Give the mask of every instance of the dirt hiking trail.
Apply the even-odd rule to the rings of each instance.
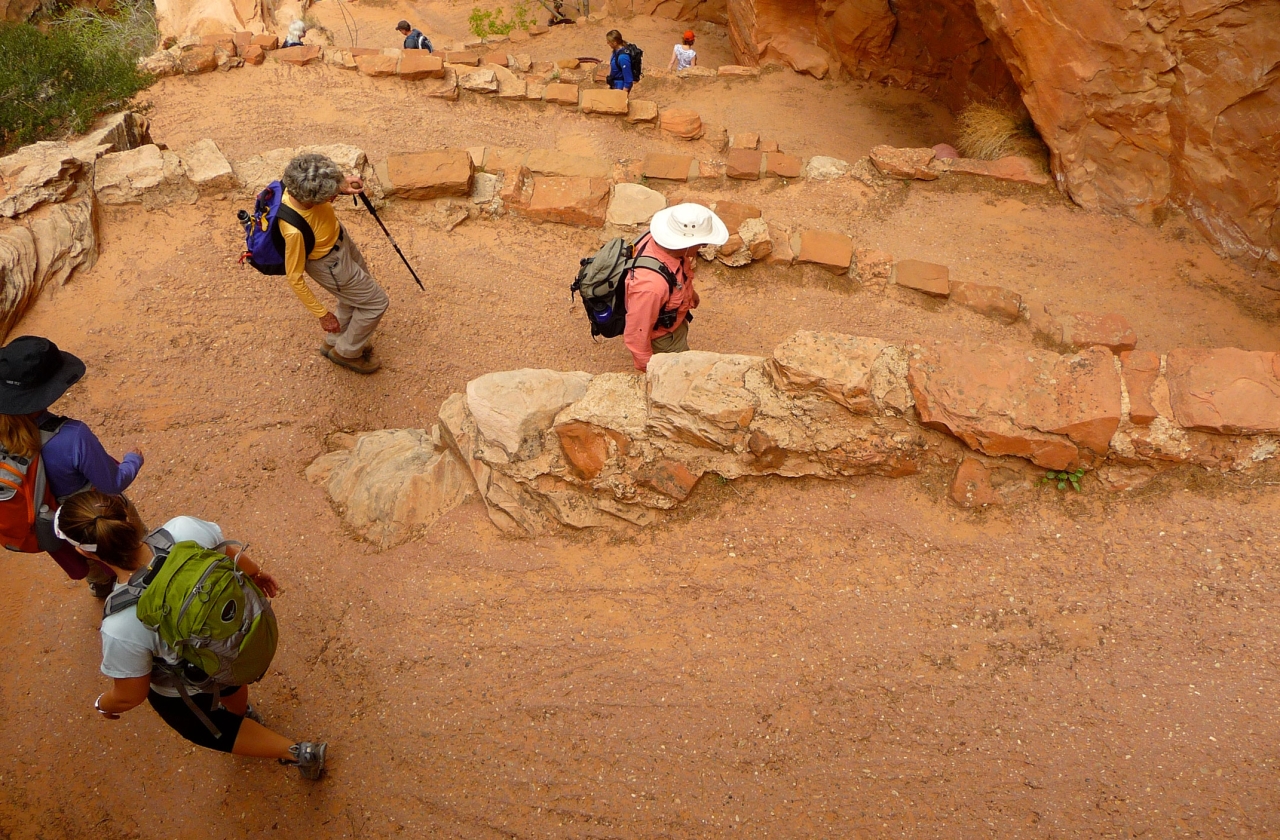
[[[271,728],[294,737],[330,742],[327,778],[313,785],[268,762],[214,754],[187,744],[144,707],[112,723],[97,718],[100,604],[42,556],[8,555],[10,591],[0,602],[0,726],[0,838],[501,838],[1260,837],[1280,835],[1280,729],[1274,618],[1280,614],[1279,475],[1238,479],[1179,469],[1132,493],[1044,491],[1008,508],[968,513],[946,503],[946,475],[840,481],[702,480],[690,501],[658,526],[631,534],[567,533],[517,541],[498,534],[478,501],[465,504],[416,540],[383,552],[354,537],[304,471],[334,432],[430,426],[443,399],[483,372],[525,367],[624,372],[631,362],[620,342],[593,343],[568,289],[579,259],[600,245],[600,233],[506,216],[442,232],[425,203],[391,202],[382,215],[428,285],[419,292],[370,218],[342,202],[339,213],[393,302],[375,340],[384,369],[359,378],[318,356],[322,333],[283,282],[235,265],[241,245],[231,200],[206,199],[160,211],[103,208],[99,264],[44,296],[12,333],[45,335],[85,359],[89,373],[56,407],[94,427],[113,454],[139,444],[148,460],[130,494],[151,526],[182,513],[220,522],[230,537],[248,540],[280,584],[281,652],[252,697]],[[870,247],[950,265],[953,279],[995,283],[1085,309],[1125,314],[1146,350],[1198,345],[1280,350],[1276,301],[1177,218],[1154,228],[1076,209],[1049,188],[935,182],[879,192],[849,180],[838,183],[682,185],[668,196],[748,201],[792,225],[842,229]],[[354,143],[377,161],[392,152],[478,145],[557,148],[614,160],[678,148],[657,134],[551,107],[416,99],[408,89],[327,67],[270,66],[161,81],[146,93],[154,137],[174,148],[211,136],[231,160],[304,143]],[[863,291],[816,269],[701,265],[695,348],[761,355],[800,328],[914,341],[969,338],[1033,345],[1030,329]],[[776,73],[756,79],[655,87],[654,100],[697,108],[709,122],[777,140],[785,152],[856,158],[878,143],[915,147],[949,140],[948,113],[915,94]],[[399,16],[462,36],[469,4],[358,4],[362,45],[393,46]],[[529,45],[536,58],[602,54],[605,24],[557,29]],[[663,63],[681,24],[639,18],[617,24]],[[717,63],[729,60],[727,44],[708,34],[698,42]],[[340,40],[345,32],[326,0],[315,11]]]

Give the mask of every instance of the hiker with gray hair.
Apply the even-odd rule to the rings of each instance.
[[[318,318],[322,329],[328,334],[319,352],[335,364],[363,374],[371,374],[380,368],[380,362],[372,358],[373,349],[370,340],[389,304],[388,296],[369,272],[360,250],[338,221],[332,204],[338,195],[353,195],[363,192],[364,185],[359,177],[344,174],[336,163],[324,155],[308,153],[297,156],[288,164],[282,177],[285,193],[281,202],[298,213],[305,230],[281,217],[277,223],[285,244],[285,274],[292,289],[309,311]],[[337,299],[333,312],[318,301],[303,279],[304,273]]]

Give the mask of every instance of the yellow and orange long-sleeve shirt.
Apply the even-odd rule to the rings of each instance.
[[[282,218],[278,220],[278,226],[285,243],[285,264],[286,278],[294,292],[311,313],[317,317],[323,317],[329,310],[318,301],[304,279],[307,259],[319,259],[327,255],[338,241],[341,227],[331,202],[325,202],[306,209],[286,191],[282,201],[302,216],[310,226],[315,238],[314,247],[308,255],[305,250],[305,241],[302,232]]]

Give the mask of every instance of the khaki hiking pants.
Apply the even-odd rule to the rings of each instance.
[[[338,299],[335,314],[342,332],[326,334],[326,343],[343,357],[354,358],[361,355],[389,305],[389,298],[368,271],[365,260],[351,237],[345,232],[329,253],[319,259],[306,261],[306,272],[314,281]]]
[[[675,353],[688,352],[690,348],[688,340],[689,325],[687,319],[673,333],[653,339],[651,343],[653,354],[666,353]]]

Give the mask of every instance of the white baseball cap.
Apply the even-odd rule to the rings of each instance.
[[[653,238],[660,246],[669,250],[680,250],[695,246],[710,244],[718,247],[725,244],[729,237],[728,229],[721,219],[708,208],[698,204],[684,203],[662,210],[655,214],[650,223],[650,232]]]

